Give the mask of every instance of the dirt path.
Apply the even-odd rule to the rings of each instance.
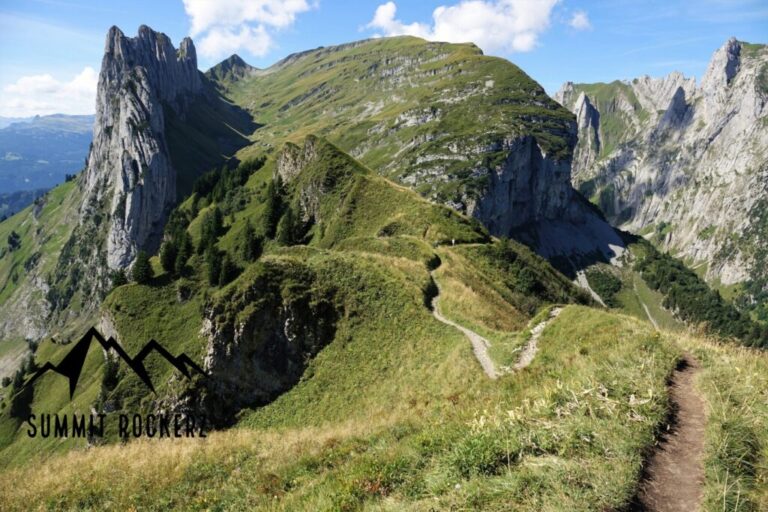
[[[437,287],[438,294],[432,300],[432,311],[433,315],[438,321],[455,328],[461,331],[471,342],[474,354],[487,376],[491,379],[497,379],[499,375],[488,353],[488,349],[491,343],[486,339],[478,334],[446,318],[440,313],[438,304],[440,295],[440,287],[434,277],[433,271],[430,274]]]
[[[538,341],[546,326],[561,313],[562,308],[558,307],[552,309],[546,319],[535,326],[531,329],[531,336],[526,345],[523,349],[517,363],[513,366],[512,370],[517,371],[521,370],[528,366],[533,361],[538,345]]]
[[[582,288],[589,292],[593,299],[604,307],[607,307],[602,299],[591,287],[586,276],[585,271],[579,270],[576,274],[576,278],[575,283]]]
[[[694,377],[698,369],[698,364],[692,356],[686,354],[673,374],[669,385],[669,389],[672,412],[667,432],[663,434],[646,464],[643,477],[637,497],[631,510],[636,511],[663,512],[691,512],[699,509],[702,495],[702,487],[704,479],[703,460],[704,435],[706,420],[703,401],[694,388]]]

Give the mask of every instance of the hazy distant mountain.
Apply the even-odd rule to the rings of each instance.
[[[30,121],[35,118],[31,117],[6,117],[0,116],[0,129],[4,128],[14,123],[26,122],[30,122]]]
[[[16,120],[0,129],[0,194],[18,191],[52,187],[64,181],[65,174],[74,174],[83,168],[86,155],[92,138],[94,116],[73,116],[58,114],[47,116],[38,116],[25,120]],[[0,118],[0,123],[4,123],[10,118]]]

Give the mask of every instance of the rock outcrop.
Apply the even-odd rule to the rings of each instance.
[[[219,301],[209,305],[204,314],[201,334],[208,340],[204,364],[209,377],[189,393],[196,408],[201,409],[217,425],[227,425],[241,408],[265,405],[296,384],[303,374],[309,361],[334,337],[339,313],[334,301],[334,290],[318,289],[313,272],[302,264],[269,264],[260,268],[249,281]],[[290,286],[284,286],[283,281],[290,282]]]
[[[176,171],[173,167],[165,135],[165,108],[169,108],[183,118],[194,96],[201,94],[203,86],[192,41],[185,37],[177,51],[167,36],[142,25],[136,38],[126,38],[117,27],[112,27],[108,33],[97,93],[96,118],[93,143],[83,181],[86,197],[80,216],[85,220],[91,218],[102,204],[106,207],[110,219],[106,240],[106,261],[109,268],[118,269],[129,266],[140,249],[155,250],[158,246],[167,216],[176,201]]]
[[[731,39],[714,54],[700,85],[678,73],[659,79],[642,78],[631,81],[606,84],[565,84],[555,98],[578,115],[580,141],[575,154],[588,156],[575,159],[574,175],[577,186],[598,203],[612,222],[622,228],[645,235],[679,256],[704,267],[710,281],[726,285],[755,279],[765,274],[763,258],[766,251],[765,210],[768,176],[768,48]],[[583,108],[584,94],[599,112],[597,135],[602,144],[594,155],[594,114]],[[619,112],[614,108],[619,102],[633,107]]]

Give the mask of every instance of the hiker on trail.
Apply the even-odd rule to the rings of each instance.
[[[452,239],[452,246],[455,246],[455,239]]]

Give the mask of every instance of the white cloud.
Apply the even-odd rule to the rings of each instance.
[[[568,24],[573,28],[577,30],[588,30],[592,28],[591,23],[586,12],[582,11],[576,11],[573,15]]]
[[[254,28],[245,25],[241,25],[238,32],[231,28],[219,27],[212,28],[202,40],[198,48],[202,54],[210,56],[219,56],[228,55],[236,52],[241,49],[245,49],[250,53],[258,56],[266,54],[273,45],[272,39],[264,27],[260,25]]]
[[[315,6],[312,2],[304,0],[183,0],[185,10],[191,21],[190,35],[203,37],[198,44],[202,55],[212,58],[223,57],[242,49],[257,56],[265,55],[273,46],[272,31],[289,27],[294,23],[297,15],[307,11]]]
[[[552,10],[559,0],[464,0],[455,5],[437,7],[432,13],[432,24],[416,23],[407,24],[396,18],[396,3],[390,1],[377,7],[373,20],[365,27],[382,31],[385,36],[404,35],[412,35],[431,40],[451,42],[474,42],[486,52],[526,52],[531,50],[537,45],[539,36],[549,27]]]
[[[13,117],[25,117],[37,115],[47,115],[56,113],[73,114],[93,114],[95,110],[95,101],[98,78],[97,72],[92,67],[86,67],[70,81],[59,81],[49,74],[33,75],[21,77],[15,83],[4,86],[0,98],[0,116]]]

